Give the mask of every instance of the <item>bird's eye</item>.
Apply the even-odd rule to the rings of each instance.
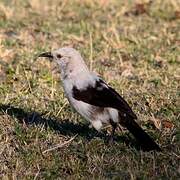
[[[57,58],[60,58],[58,59],[62,58],[62,55],[61,54],[57,54]]]

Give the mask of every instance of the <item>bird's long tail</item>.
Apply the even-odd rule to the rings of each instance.
[[[136,139],[140,144],[143,150],[150,151],[150,150],[154,150],[161,151],[160,147],[156,143],[145,131],[141,128],[131,116],[127,116],[123,118],[125,120],[122,123],[122,125],[126,127],[134,136]]]

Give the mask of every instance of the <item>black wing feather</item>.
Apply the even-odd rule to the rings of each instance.
[[[137,118],[136,116],[126,101],[112,88],[108,86],[105,82],[101,80],[97,80],[95,85],[94,87],[90,85],[85,89],[78,89],[75,85],[73,88],[73,97],[77,100],[82,101],[95,106],[104,107],[109,107],[114,108],[120,111],[120,112],[130,116],[135,119]]]
[[[94,87],[89,85],[86,89],[83,90],[78,88],[74,86],[73,89],[73,97],[77,100],[82,101],[95,106],[105,107],[109,107],[114,108],[118,110],[121,121],[121,125],[125,126],[135,137],[139,142],[144,150],[150,151],[151,150],[156,150],[161,151],[160,147],[156,144],[152,138],[138,125],[134,119],[138,119],[130,107],[127,103],[114,89],[110,87],[101,80],[97,80],[99,81],[96,81],[96,85]]]

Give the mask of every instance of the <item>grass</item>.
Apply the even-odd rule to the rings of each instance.
[[[179,2],[175,0],[137,1],[94,1],[88,0],[62,1],[22,0],[14,1],[1,0],[0,5],[0,107],[0,178],[5,179],[123,179],[178,179],[180,175],[180,148],[179,115],[180,111],[179,96],[179,80],[180,68],[179,45],[180,39],[179,28]],[[106,129],[99,134],[93,129],[89,128],[87,122],[72,110],[64,96],[58,72],[56,65],[44,60],[35,60],[36,55],[41,52],[61,47],[68,45],[73,46],[81,52],[90,68],[99,74],[125,98],[139,117],[138,121],[141,125],[157,142],[163,149],[162,153],[141,151],[134,140],[127,131],[117,130],[114,145],[106,144]],[[60,148],[45,152],[55,146],[62,144],[77,135],[72,141]]]

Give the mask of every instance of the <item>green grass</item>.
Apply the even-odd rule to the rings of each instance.
[[[180,37],[179,2],[175,0],[163,1],[158,0],[147,3],[138,4],[133,1],[96,1],[86,0],[65,1],[21,0],[15,1],[0,0],[0,7],[0,178],[10,179],[112,179],[178,179],[180,175],[180,133],[179,128],[180,100],[179,86],[180,64],[179,47]],[[88,127],[88,123],[72,110],[64,96],[59,74],[56,65],[44,60],[34,60],[38,53],[68,45],[73,46],[81,52],[89,67],[99,74],[127,100],[137,114],[139,123],[157,142],[162,148],[163,152],[144,152],[139,149],[137,144],[128,132],[117,130],[114,145],[109,145],[106,141],[106,129],[99,134],[95,130]],[[67,141],[77,135],[72,141],[62,147],[48,152],[43,152]],[[158,122],[162,123],[162,129],[156,128]]]

